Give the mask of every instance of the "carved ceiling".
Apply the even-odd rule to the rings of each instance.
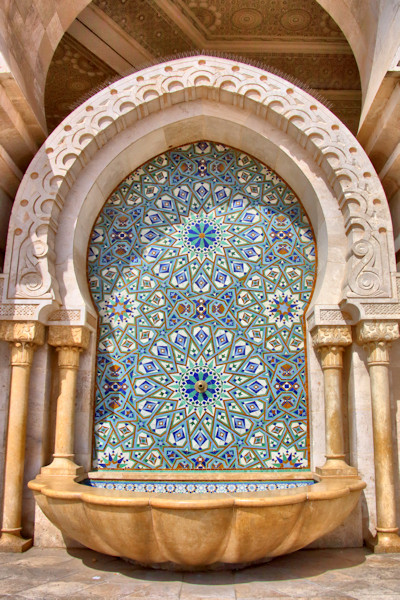
[[[86,48],[66,33],[57,48],[49,69],[45,93],[45,104],[48,128],[50,132],[70,113],[71,109],[81,96],[85,95],[116,75],[115,71]]]
[[[171,52],[184,50],[187,43],[191,46],[190,25],[208,40],[267,40],[275,38],[291,39],[297,37],[324,39],[345,39],[340,29],[319,4],[312,0],[202,0],[176,0],[172,1],[142,0],[135,1],[123,0],[93,0],[95,4],[114,20],[131,35],[135,36],[139,28],[145,42],[153,51],[159,47],[159,38],[163,36],[163,43],[168,44]],[[175,19],[173,10],[168,10],[168,4],[175,8]],[[185,19],[187,27],[181,28]]]
[[[54,128],[80,100],[90,95],[112,78],[123,75],[152,61],[175,54],[192,52],[199,49],[211,52],[226,52],[242,56],[244,60],[257,60],[281,72],[282,76],[292,76],[304,85],[316,90],[329,101],[332,109],[353,132],[357,131],[361,103],[360,80],[355,59],[343,34],[336,24],[315,0],[94,0],[75,21],[58,46],[49,69],[46,87],[46,112],[49,130]]]

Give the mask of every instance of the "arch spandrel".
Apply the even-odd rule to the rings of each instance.
[[[98,150],[110,144],[121,133],[131,127],[139,129],[150,115],[161,114],[169,107],[205,100],[217,108],[215,119],[224,119],[224,106],[238,108],[245,124],[250,122],[253,115],[283,132],[293,144],[304,149],[315,164],[322,169],[336,198],[343,216],[349,254],[348,275],[343,288],[342,301],[360,306],[371,299],[390,306],[393,314],[397,309],[393,305],[396,301],[394,253],[389,209],[381,184],[366,154],[347,128],[325,107],[308,94],[279,77],[251,66],[224,59],[200,56],[181,59],[149,68],[120,80],[97,94],[77,109],[51,134],[30,165],[19,190],[12,215],[5,269],[6,277],[4,304],[37,304],[37,315],[43,307],[56,308],[62,304],[55,272],[54,240],[57,234],[60,214],[72,185],[83,174]]]

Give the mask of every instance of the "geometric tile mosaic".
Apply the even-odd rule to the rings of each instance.
[[[203,482],[195,481],[190,482],[176,481],[167,481],[163,482],[157,481],[114,481],[106,480],[86,479],[80,483],[92,487],[122,491],[128,491],[140,493],[186,493],[190,494],[195,493],[248,493],[270,491],[284,489],[290,489],[309,486],[317,483],[313,480],[289,481],[261,481],[241,482],[230,481],[226,482],[216,481],[207,481]]]
[[[92,296],[99,314],[94,436],[94,467],[100,469],[208,470],[309,469],[309,447],[304,314],[313,291],[316,257],[313,233],[300,201],[274,171],[248,155],[221,144],[202,141],[161,154],[130,174],[107,200],[93,228],[88,255],[88,274]]]

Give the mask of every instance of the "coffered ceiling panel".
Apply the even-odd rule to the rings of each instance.
[[[314,0],[254,0],[250,2],[246,0],[190,0],[186,2],[182,0],[176,0],[175,4],[179,7],[185,17],[209,39],[253,39],[257,38],[263,40],[278,37],[282,38],[305,37],[336,39],[343,39],[343,34],[327,13]],[[95,0],[100,3],[106,2],[110,4],[113,0]]]
[[[46,111],[49,129],[53,129],[70,111],[76,103],[113,78],[142,67],[146,62],[199,50],[232,54],[246,61],[258,61],[277,70],[285,77],[295,77],[301,84],[318,91],[331,103],[332,110],[356,133],[359,119],[361,99],[359,72],[353,54],[343,34],[336,24],[315,0],[94,0],[76,20],[59,44],[49,70],[46,88]]]

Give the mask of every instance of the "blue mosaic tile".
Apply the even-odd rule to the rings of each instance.
[[[309,465],[308,417],[304,315],[313,290],[316,260],[313,233],[299,200],[277,174],[253,158],[223,145],[205,141],[172,150],[156,157],[129,175],[109,198],[95,223],[88,252],[88,271],[91,293],[99,315],[95,418],[94,468],[102,469],[210,470],[307,469]]]
[[[119,481],[88,479],[81,482],[82,484],[101,489],[147,493],[238,493],[264,492],[276,490],[300,488],[312,485],[317,482],[313,480],[289,481],[251,481],[247,482],[232,481],[226,482],[214,481],[194,482],[172,481],[158,482],[160,481]]]

